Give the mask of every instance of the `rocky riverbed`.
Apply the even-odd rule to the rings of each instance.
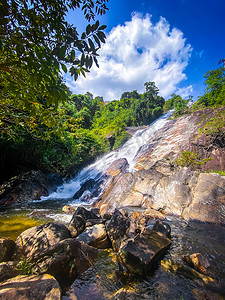
[[[61,184],[58,176],[49,177],[38,171],[33,171],[14,178],[3,184],[0,189],[1,216],[0,231],[3,236],[0,245],[0,276],[1,280],[0,295],[4,300],[11,295],[15,298],[22,294],[29,299],[35,299],[35,291],[42,289],[39,299],[176,299],[224,299],[225,258],[224,254],[225,236],[225,177],[212,171],[225,171],[225,156],[223,138],[218,142],[205,133],[199,135],[199,129],[207,118],[215,116],[214,110],[210,109],[165,122],[165,126],[153,134],[141,147],[134,145],[135,152],[139,147],[132,161],[122,156],[108,164],[103,173],[95,172],[96,164],[84,170],[83,178],[90,171],[97,176],[81,182],[79,187],[69,199],[59,197],[55,200],[47,197],[47,201],[38,201],[40,197],[50,193],[56,183]],[[205,164],[180,166],[175,163],[183,151],[189,151],[199,155],[198,160],[208,159]],[[75,204],[81,200],[89,203],[86,209]],[[15,230],[7,230],[13,221]],[[33,199],[37,202],[29,204]],[[70,205],[62,208],[65,204]]]
[[[7,238],[0,238],[0,255],[2,263],[0,265],[0,293],[1,299],[8,299],[12,295],[16,297],[23,295],[29,299],[84,299],[154,299],[164,299],[168,297],[188,299],[223,299],[224,277],[225,273],[223,244],[225,236],[225,228],[199,223],[188,223],[182,219],[166,216],[150,209],[142,210],[129,207],[120,211],[116,210],[111,214],[108,206],[104,205],[101,210],[93,209],[89,210],[79,206],[71,217],[71,222],[63,224],[51,222],[28,229],[17,237],[15,242]],[[209,243],[213,243],[213,247],[209,247]]]

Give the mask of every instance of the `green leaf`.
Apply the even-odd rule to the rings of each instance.
[[[83,68],[80,69],[80,70],[83,76],[86,78],[86,74]]]
[[[57,60],[54,60],[53,65],[56,70],[59,71],[59,64]]]
[[[62,64],[61,63],[62,70],[66,73],[67,73],[67,69],[66,65]]]
[[[91,30],[92,29],[90,24],[88,24],[88,26],[86,28],[86,35],[88,36],[90,34]]]
[[[99,26],[99,21],[97,20],[95,24],[92,25],[92,30],[95,31]]]
[[[85,39],[86,37],[86,33],[84,31],[81,36],[81,39]]]
[[[90,48],[92,52],[95,51],[95,47],[93,42],[89,37],[88,42],[89,42]]]
[[[99,65],[96,57],[94,57],[94,60],[97,67],[99,68]]]
[[[81,56],[81,66],[83,66],[85,62],[85,55],[83,53]]]
[[[64,58],[65,56],[66,50],[66,46],[62,46],[59,51],[59,56]]]
[[[107,26],[105,25],[103,25],[99,27],[98,30],[103,30],[107,28]]]
[[[100,31],[99,31],[98,30],[97,35],[103,44],[104,42],[105,44],[105,37],[106,39],[104,32]]]
[[[100,42],[97,36],[95,35],[93,35],[95,41],[99,47],[100,49],[101,45]]]
[[[71,53],[71,60],[73,61],[75,58],[75,50],[72,50]]]

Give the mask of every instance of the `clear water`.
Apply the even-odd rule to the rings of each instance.
[[[209,224],[193,222],[188,223],[181,219],[174,217],[170,217],[169,223],[172,229],[172,244],[162,261],[172,260],[174,262],[182,260],[182,256],[200,252],[206,257],[210,264],[206,274],[215,281],[207,285],[202,279],[188,279],[185,275],[165,270],[160,261],[156,270],[143,277],[138,277],[122,276],[118,271],[115,254],[106,250],[100,255],[95,264],[76,280],[63,297],[63,300],[75,299],[82,300],[126,299],[137,300],[141,299],[170,300],[220,300],[225,299],[225,253],[224,249],[225,241],[225,228]]]

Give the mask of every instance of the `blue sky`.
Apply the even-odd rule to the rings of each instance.
[[[105,101],[119,99],[123,92],[137,89],[140,93],[144,92],[144,82],[149,81],[155,81],[162,95],[167,99],[171,93],[181,94],[184,98],[192,94],[195,100],[203,93],[205,88],[203,75],[208,71],[218,67],[218,62],[221,58],[225,58],[225,0],[219,0],[145,0],[109,0],[108,5],[109,9],[105,15],[99,18],[101,24],[106,24],[107,43],[101,48],[99,61],[100,69],[92,68],[86,79],[81,78],[75,83],[71,80],[66,81],[74,93],[84,93],[88,91],[97,96],[103,96]],[[76,25],[79,32],[83,31],[87,25],[81,13],[77,10],[68,14],[68,21]]]

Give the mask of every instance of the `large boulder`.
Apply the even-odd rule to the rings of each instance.
[[[136,274],[143,275],[145,274],[153,268],[158,260],[159,260],[169,247],[172,241],[165,236],[160,234],[155,231],[152,231],[147,234],[137,234],[134,238],[126,240],[122,243],[118,253],[119,259],[122,264],[127,268],[129,272]]]
[[[4,183],[0,187],[0,204],[2,205],[23,204],[28,202],[34,200],[40,199],[41,196],[47,196],[49,191],[49,184],[47,176],[40,171],[30,171],[14,177]]]
[[[134,173],[120,174],[116,176],[109,186],[98,205],[99,206],[108,204],[118,208],[129,206],[137,206],[144,208],[152,209],[156,212],[161,210],[163,213],[179,215],[183,217],[187,220],[193,219],[207,222],[218,223],[225,223],[225,216],[223,212],[225,209],[225,176],[213,173],[201,173],[197,171],[193,171],[186,167],[178,167],[166,175],[157,171],[153,168],[149,170],[140,170]],[[159,213],[154,217],[159,218],[164,217]]]
[[[110,220],[106,222],[106,229],[109,237],[112,243],[113,249],[117,252],[123,239],[126,237],[126,234],[130,225],[130,223],[129,219],[122,214],[119,210],[115,210]]]
[[[97,219],[99,218],[93,211],[85,209],[84,207],[80,206],[76,209],[76,210],[73,216],[74,217],[78,215],[82,216],[82,218],[86,221],[90,220],[91,219]],[[74,218],[72,218],[71,223],[73,219]]]
[[[68,226],[68,228],[70,231],[72,237],[76,237],[84,231],[86,226],[86,222],[82,216],[80,215],[73,215],[73,216]]]
[[[109,248],[111,245],[109,238],[106,231],[105,225],[101,224],[96,224],[96,225],[89,227],[85,228],[87,229],[77,237],[77,240],[80,241],[84,242],[89,245],[97,248],[102,249]]]
[[[0,239],[0,262],[8,261],[11,260],[14,253],[16,249],[16,245],[14,241],[13,241],[8,238],[3,237],[1,238]]]
[[[58,243],[53,247],[46,252],[42,253],[35,261],[33,268],[34,272],[39,274],[46,273],[50,274],[55,277],[62,287],[69,287],[77,276],[81,275],[83,272],[91,266],[95,258],[98,253],[97,249],[89,246],[75,239],[70,238],[63,240]]]
[[[44,253],[50,250],[57,244],[62,240],[66,239],[71,237],[70,231],[68,229],[65,225],[57,223],[50,223],[52,222],[46,224],[33,227],[21,233],[16,240],[16,244],[20,251],[25,255],[28,260],[35,260]]]
[[[13,299],[30,300],[30,299],[35,300],[61,300],[61,292],[60,287],[57,281],[53,277],[48,274],[40,275],[27,276],[21,275],[8,280],[1,283],[0,290],[0,299],[3,300]]]

